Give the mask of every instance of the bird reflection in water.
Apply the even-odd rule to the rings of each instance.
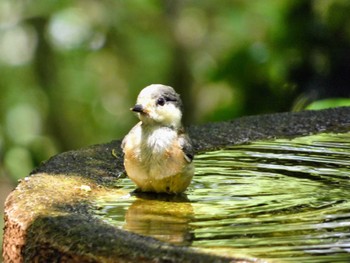
[[[193,208],[186,195],[151,194],[149,193],[135,193],[137,199],[131,204],[126,213],[125,218],[126,224],[122,227],[126,230],[142,235],[150,236],[162,241],[178,245],[189,245],[193,238],[189,224],[192,220],[194,215]]]

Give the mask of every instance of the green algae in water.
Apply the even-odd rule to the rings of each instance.
[[[118,180],[119,190],[96,201],[98,208],[97,215],[105,221],[116,226],[139,234],[151,236],[173,244],[190,246],[228,255],[242,254],[282,262],[350,262],[350,134],[322,134],[302,137],[291,140],[281,139],[270,141],[261,141],[243,145],[233,146],[225,149],[198,154],[195,159],[196,174],[190,187],[183,196],[169,196],[145,194],[141,195],[129,194],[135,187],[129,179]]]

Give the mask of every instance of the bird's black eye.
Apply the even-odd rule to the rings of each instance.
[[[165,103],[166,102],[164,98],[159,98],[156,103],[158,105],[163,106]]]

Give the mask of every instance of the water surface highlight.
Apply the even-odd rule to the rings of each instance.
[[[128,178],[117,181],[117,189],[109,195],[96,200],[97,216],[107,222],[116,226],[139,234],[151,236],[173,244],[190,246],[228,255],[240,254],[282,262],[350,262],[350,133],[346,134],[324,134],[301,137],[292,140],[282,139],[255,142],[250,144],[233,146],[225,149],[198,154],[195,159],[196,174],[190,187],[183,196],[174,196],[143,194],[130,194],[135,187]]]

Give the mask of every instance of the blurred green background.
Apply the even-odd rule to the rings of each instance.
[[[144,87],[155,82],[173,86],[182,96],[185,106],[185,124],[196,124],[211,121],[227,120],[246,115],[349,105],[350,63],[350,0],[318,0],[314,1],[294,0],[242,0],[220,1],[198,0],[149,0],[79,0],[24,1],[0,0],[0,176],[1,204],[18,179],[25,177],[36,166],[53,155],[68,150],[122,138],[137,121],[129,109],[134,103],[138,92]]]

